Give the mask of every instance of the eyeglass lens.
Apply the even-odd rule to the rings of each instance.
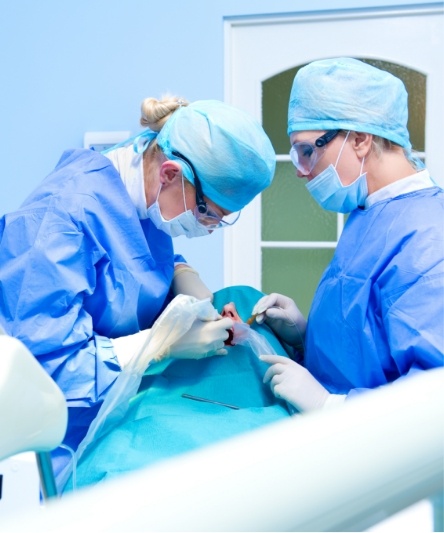
[[[316,139],[314,144],[308,141],[304,141],[293,144],[290,151],[291,160],[300,173],[307,175],[311,172],[322,154],[320,156],[320,150],[325,151],[326,145],[336,137],[340,130],[331,130]]]
[[[234,224],[240,216],[240,212],[236,212],[223,217],[223,218],[218,215],[209,208],[207,203],[204,198],[201,184],[194,167],[190,160],[177,151],[173,151],[172,154],[187,163],[193,175],[196,198],[196,206],[194,210],[194,215],[198,221],[200,223],[210,229],[214,229]]]
[[[235,212],[225,216],[221,217],[217,214],[207,207],[206,213],[200,213],[196,207],[194,213],[197,220],[202,224],[211,229],[222,228],[234,224],[240,216],[240,212]]]

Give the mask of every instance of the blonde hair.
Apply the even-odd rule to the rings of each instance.
[[[376,155],[376,157],[380,157],[384,151],[388,151],[392,150],[396,147],[398,148],[401,146],[396,143],[382,137],[374,135],[372,143],[372,149]],[[419,171],[424,168],[424,164],[419,157],[411,149],[402,148],[405,157],[415,171]]]
[[[391,141],[379,136],[373,135],[372,146],[373,150],[378,158],[384,151],[388,151],[392,150],[394,146],[400,146]]]
[[[160,100],[152,97],[145,98],[142,102],[141,107],[141,113],[140,124],[151,129],[152,131],[159,132],[165,123],[174,112],[179,108],[183,106],[187,106],[189,102],[180,97],[168,95],[163,95]]]

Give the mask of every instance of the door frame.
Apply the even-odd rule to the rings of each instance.
[[[428,78],[427,91],[427,106],[438,111],[426,114],[426,148],[427,166],[435,179],[444,187],[444,175],[440,170],[442,161],[440,150],[444,113],[442,109],[442,97],[444,85],[444,63],[432,55],[442,53],[443,45],[442,31],[444,4],[440,2],[396,7],[329,10],[299,14],[230,17],[224,18],[224,98],[226,102],[245,110],[261,121],[262,109],[261,82],[278,73],[319,58],[346,55],[379,59],[400,63],[426,74]],[[224,286],[237,285],[249,285],[261,290],[261,199],[260,195],[243,210],[237,225],[224,229]],[[376,33],[377,39],[371,42],[372,26],[385,27]],[[428,43],[421,36],[428,37],[432,34],[434,42],[432,54]],[[286,154],[278,154],[278,160],[290,160]],[[440,32],[430,32],[430,23],[433,29],[440,24]],[[415,33],[407,31],[413,21]],[[299,46],[295,34],[299,36],[303,46]],[[342,221],[338,217],[338,229],[340,233]],[[386,43],[382,38],[389,33]]]

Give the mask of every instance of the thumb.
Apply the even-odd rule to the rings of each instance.
[[[284,319],[285,317],[283,309],[279,307],[272,307],[266,310],[266,318],[273,319]]]

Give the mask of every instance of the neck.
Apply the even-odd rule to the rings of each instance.
[[[143,155],[143,173],[146,202],[148,208],[156,201],[160,185],[159,180],[155,178],[159,173],[159,167],[161,163],[160,159],[160,155],[148,148]]]
[[[405,156],[401,147],[399,150],[384,151],[381,155],[377,156],[374,154],[367,160],[364,169],[367,173],[367,182],[369,194],[371,194],[386,186],[409,176],[417,172]]]

